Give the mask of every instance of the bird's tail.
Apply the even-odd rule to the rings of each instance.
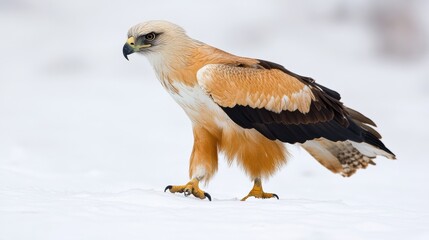
[[[359,169],[364,169],[369,165],[375,165],[374,159],[378,156],[383,156],[389,159],[395,159],[395,155],[380,141],[381,135],[373,128],[369,125],[376,126],[374,122],[362,114],[350,108],[346,108],[353,122],[357,124],[362,130],[364,142],[355,142],[350,140],[334,142],[323,138],[321,138],[308,141],[300,145],[324,166],[335,173],[339,173],[344,176],[348,177],[354,174]]]

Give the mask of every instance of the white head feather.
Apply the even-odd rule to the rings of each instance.
[[[172,65],[173,61],[175,66],[180,66],[180,61],[184,59],[192,49],[201,43],[187,36],[185,30],[179,26],[170,22],[161,20],[154,20],[137,24],[129,29],[128,33],[128,37],[133,37],[136,39],[140,36],[153,32],[157,34],[156,38],[153,42],[152,46],[140,52],[145,55],[156,70],[161,70],[160,68],[168,67],[168,65]]]

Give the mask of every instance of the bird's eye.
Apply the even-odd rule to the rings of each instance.
[[[156,35],[156,34],[152,32],[147,34],[146,33],[145,38],[146,40],[151,41],[155,39]]]

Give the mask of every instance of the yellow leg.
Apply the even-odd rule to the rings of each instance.
[[[261,199],[272,198],[274,197],[278,199],[280,198],[275,194],[271,193],[265,193],[263,190],[262,186],[261,179],[257,178],[254,181],[254,185],[252,189],[249,193],[248,195],[241,199],[241,201],[245,201],[248,198],[252,196],[256,198],[263,198]]]
[[[164,192],[168,190],[172,193],[176,193],[176,192],[180,193],[184,193],[185,196],[193,195],[198,198],[203,199],[208,198],[210,202],[211,200],[211,196],[207,193],[201,190],[198,185],[199,185],[199,180],[196,178],[194,178],[186,184],[185,185],[181,185],[175,186],[169,185],[165,188]]]

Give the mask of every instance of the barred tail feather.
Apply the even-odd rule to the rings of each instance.
[[[358,142],[349,141],[353,146],[356,149],[364,155],[368,156],[369,157],[383,156],[389,159],[396,159],[396,156],[392,153],[390,151],[388,152],[379,148],[373,146],[365,142],[358,143]]]
[[[384,156],[390,159],[395,159],[394,155],[388,152],[364,142],[360,143],[349,141],[334,142],[320,137],[319,139],[308,141],[300,145],[324,166],[333,172],[338,173],[345,177],[348,177],[352,175],[359,169],[364,169],[369,165],[375,165],[374,158],[379,155]]]

